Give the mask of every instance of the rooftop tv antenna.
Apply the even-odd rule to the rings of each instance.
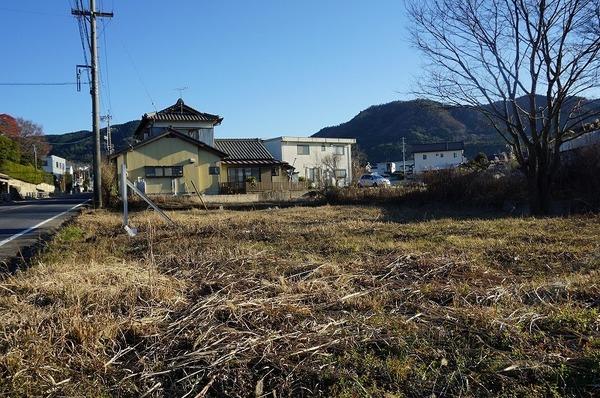
[[[183,99],[182,95],[185,90],[189,89],[189,87],[187,86],[183,86],[185,87],[180,87],[173,89],[179,92],[179,98]]]

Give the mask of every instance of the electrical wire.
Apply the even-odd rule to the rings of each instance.
[[[0,7],[0,11],[12,12],[17,13],[31,14],[47,16],[69,18],[69,16],[62,14],[58,14],[50,13],[39,11],[32,10],[18,9],[2,7]]]
[[[90,131],[90,135],[78,140],[73,141],[69,142],[53,142],[49,141],[48,143],[52,146],[61,145],[69,145],[78,143],[86,141],[92,139],[93,137],[92,133]],[[47,135],[46,138],[48,137]]]
[[[101,83],[106,82],[106,90],[102,91],[107,93],[105,94],[107,99],[108,108],[106,113],[111,116],[112,112],[112,108],[111,93],[109,76],[108,61],[108,52],[106,36],[106,28],[107,24],[106,24],[104,19],[101,19],[102,26],[103,28],[101,33],[103,41],[104,61],[104,66],[105,72],[104,74],[100,73]]]
[[[124,50],[127,55],[132,66],[137,75],[138,78],[141,84],[155,111],[158,112],[157,108],[149,91],[143,79],[139,70],[136,65],[134,60],[123,40],[119,36],[119,39]]]
[[[0,86],[58,86],[77,85],[77,83],[75,82],[0,82]],[[81,84],[90,84],[85,82]]]

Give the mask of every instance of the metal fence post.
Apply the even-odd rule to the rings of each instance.
[[[127,172],[125,163],[123,163],[121,169],[121,194],[123,205],[123,225],[128,227],[128,204],[127,189],[128,191],[127,182]]]

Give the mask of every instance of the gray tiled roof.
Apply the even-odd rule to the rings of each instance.
[[[160,111],[145,114],[144,118],[151,120],[162,121],[205,121],[218,123],[223,120],[220,116],[207,113],[200,112],[186,105],[181,98],[173,105]]]
[[[460,150],[464,150],[464,142],[444,142],[440,143],[418,144],[412,144],[412,153],[435,152],[445,151]]]
[[[215,147],[219,150],[229,155],[226,161],[241,160],[261,160],[276,161],[271,154],[266,148],[260,139],[215,139]]]

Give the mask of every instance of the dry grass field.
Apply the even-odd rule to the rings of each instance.
[[[517,397],[592,396],[600,394],[600,216],[538,219],[528,218],[495,218],[489,215],[357,206],[328,206],[243,212],[195,210],[171,213],[178,226],[168,227],[153,212],[134,213],[132,220],[141,233],[130,239],[121,228],[119,214],[104,212],[83,214],[62,230],[28,269],[0,280],[0,396],[172,397],[235,396],[291,397],[300,396],[355,397],[494,396]]]

